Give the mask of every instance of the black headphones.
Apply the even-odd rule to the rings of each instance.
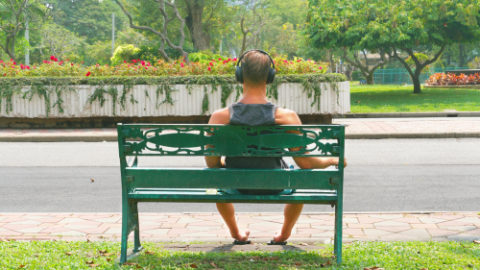
[[[273,82],[274,80],[276,71],[274,62],[270,55],[266,52],[262,50],[256,49],[252,49],[254,50],[249,50],[243,53],[239,58],[236,65],[235,75],[236,79],[239,83],[243,83],[244,82],[243,77],[243,71],[241,66],[240,65],[241,61],[246,54],[252,51],[256,51],[264,54],[267,55],[270,60],[272,66],[269,69],[269,70],[266,82],[268,84]]]

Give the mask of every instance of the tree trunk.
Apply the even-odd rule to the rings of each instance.
[[[366,77],[365,75],[366,79],[366,83],[369,85],[373,85],[374,83],[374,71],[367,73]]]
[[[16,60],[15,57],[15,41],[11,39],[8,37],[6,37],[5,50],[5,51],[10,58],[14,60]]]
[[[205,4],[203,0],[196,0],[192,1],[188,0],[184,0],[187,6],[188,14],[185,20],[191,36],[193,44],[195,49],[200,51],[203,50],[210,50],[210,37],[208,33],[203,28],[202,19],[203,9]]]
[[[459,51],[458,60],[458,66],[460,67],[464,67],[466,65],[465,56],[465,48],[463,44],[459,43],[459,48],[458,46]]]
[[[420,79],[421,71],[422,70],[418,71],[419,68],[417,66],[417,70],[416,70],[411,78],[414,86],[414,90],[413,93],[416,94],[420,94],[421,92],[421,86]]]

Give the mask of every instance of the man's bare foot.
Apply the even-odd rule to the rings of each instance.
[[[273,239],[274,242],[284,242],[288,239],[290,235],[288,235],[276,234]]]
[[[231,235],[235,240],[240,241],[247,241],[250,234],[249,230],[248,232],[247,230],[244,234],[239,233],[235,234],[231,234]]]

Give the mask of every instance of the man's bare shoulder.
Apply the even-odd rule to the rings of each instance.
[[[275,120],[276,124],[285,125],[301,125],[301,121],[299,117],[295,111],[288,109],[278,107],[275,113]]]
[[[227,108],[221,108],[223,109],[216,110],[211,116],[208,123],[211,124],[229,124],[230,120],[230,116],[229,109]]]

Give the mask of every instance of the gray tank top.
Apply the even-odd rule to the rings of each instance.
[[[270,102],[265,104],[249,104],[237,103],[233,104],[229,107],[230,119],[230,124],[235,125],[248,125],[252,126],[265,125],[275,125],[275,116],[276,106]],[[257,169],[285,168],[286,166],[281,157],[226,157],[225,164],[226,162],[226,168],[244,168]]]
[[[264,125],[275,125],[275,117],[276,107],[273,103],[259,104],[251,104],[235,103],[229,107],[230,119],[230,124],[235,125],[247,125],[251,126]],[[226,168],[257,169],[275,169],[288,168],[288,166],[281,157],[229,157],[227,156],[225,160]],[[233,190],[229,189],[220,191],[229,194],[239,194],[237,193],[252,195],[290,194],[294,190],[251,190],[245,189]]]

